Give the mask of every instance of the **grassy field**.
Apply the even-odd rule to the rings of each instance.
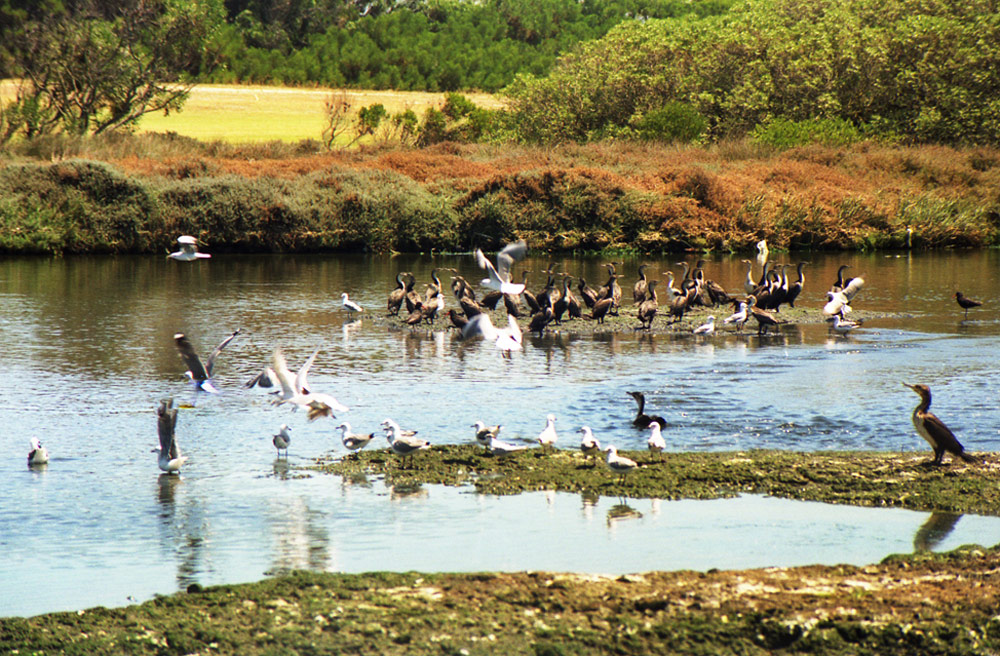
[[[334,94],[343,91],[326,88],[298,88],[232,85],[200,85],[193,89],[181,112],[169,114],[150,114],[143,117],[139,132],[170,132],[205,141],[220,141],[235,143],[276,141],[295,142],[305,139],[321,139],[324,123],[324,102]],[[443,105],[445,93],[392,91],[343,90],[356,111],[360,107],[381,103],[391,115],[411,108],[420,117],[428,107]],[[496,108],[502,104],[491,94],[471,93],[466,96],[479,107]],[[3,80],[0,84],[0,98],[10,98],[15,90],[12,82]]]

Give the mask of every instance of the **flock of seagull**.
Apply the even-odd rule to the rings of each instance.
[[[517,320],[522,298],[533,311],[528,330],[540,332],[551,323],[561,323],[563,316],[601,321],[609,314],[618,315],[622,294],[614,264],[607,264],[609,279],[599,290],[589,288],[580,276],[577,289],[591,313],[585,316],[570,288],[571,276],[563,276],[561,291],[550,266],[546,289],[533,295],[523,283],[512,283],[512,268],[527,255],[528,247],[523,240],[508,245],[497,254],[495,266],[479,248],[473,253],[478,266],[487,272],[480,284],[492,291],[478,300],[470,284],[453,269],[452,290],[463,312],[449,311],[450,323],[460,329],[464,340],[479,338],[492,342],[505,357],[522,346],[522,331]],[[764,270],[759,278],[753,277],[751,260],[746,260],[745,300],[730,296],[721,286],[705,277],[700,260],[692,271],[686,262],[680,287],[675,289],[673,272],[667,272],[668,312],[676,323],[691,306],[731,303],[735,311],[722,322],[734,325],[738,333],[751,317],[758,322],[758,334],[765,334],[768,328],[782,323],[769,310],[778,311],[783,303],[793,305],[804,284],[803,261],[797,265],[797,281],[790,281],[784,264],[769,269],[766,242],[757,245]],[[276,347],[268,365],[244,387],[276,388],[274,404],[303,408],[309,421],[349,411],[331,395],[312,390],[307,375],[318,353],[318,347],[293,375],[280,348]],[[444,308],[444,296],[435,269],[424,297],[415,292],[413,274],[396,274],[397,288],[390,293],[387,306],[390,315],[397,314],[405,301],[408,309],[407,325],[432,322]],[[931,395],[926,385],[906,385],[922,397],[911,418],[918,433],[933,447],[936,465],[946,452],[972,463],[980,461],[967,453],[946,425],[929,411]],[[174,342],[195,392],[219,393],[212,380],[215,359],[242,332],[238,329],[224,339],[203,362],[184,333],[174,334]],[[848,319],[852,301],[864,285],[863,277],[844,278],[847,265],[842,265],[822,310],[834,331],[844,336],[862,322]],[[188,458],[180,454],[175,432],[178,412],[171,399],[163,399],[156,410],[159,444],[155,449],[160,470],[177,475]],[[618,454],[615,445],[601,446],[590,427],[582,426],[579,450],[588,458],[603,451],[607,467],[622,478],[638,466],[636,462]],[[656,280],[647,280],[643,264],[632,292],[641,329],[649,329],[659,309]],[[413,454],[431,444],[387,417],[380,425],[392,451],[402,458],[404,465]],[[662,417],[646,415],[644,394],[629,391],[639,406],[633,426],[650,429],[646,447],[656,453],[667,448],[661,429],[667,424]],[[527,445],[504,442],[498,438],[502,426],[475,422],[475,440],[494,456],[505,456],[523,450]],[[197,250],[197,238],[185,235],[178,238],[179,249],[166,257],[187,263],[212,257]],[[354,434],[348,422],[339,423],[342,444],[353,454],[375,439],[375,433]],[[557,440],[555,415],[549,414],[536,442],[544,449],[552,450]],[[291,427],[283,423],[271,440],[279,455],[289,453]],[[49,455],[36,436],[31,438],[28,466],[47,464]],[[494,310],[502,299],[507,311],[507,326],[496,328],[487,310]],[[366,310],[343,292],[342,307],[352,319]],[[715,332],[715,316],[709,316],[693,333],[708,336]],[[956,301],[965,312],[983,304],[956,292]]]

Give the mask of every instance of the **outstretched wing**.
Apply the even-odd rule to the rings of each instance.
[[[309,393],[308,373],[321,347],[317,347],[316,349],[298,371],[295,380],[295,388],[296,392],[304,394]]]
[[[208,359],[205,367],[210,377],[213,370],[215,360],[219,354],[236,336],[240,334],[241,329],[238,329],[225,339],[213,350]]]
[[[497,272],[500,278],[504,282],[511,282],[511,270],[514,263],[525,258],[528,248],[525,240],[520,240],[504,247],[497,255]]]
[[[288,400],[297,394],[293,386],[294,382],[288,369],[286,361],[280,347],[276,347],[272,356],[272,369],[275,373],[282,390],[282,398]]]
[[[471,318],[462,329],[463,340],[479,336],[483,336],[487,340],[495,340],[498,334],[498,331],[493,324],[489,316],[485,314],[478,314]]]
[[[174,438],[178,410],[172,407],[173,403],[173,399],[166,399],[161,402],[157,410],[158,418],[158,432],[160,447],[160,453],[169,455],[170,459],[175,459],[179,457],[179,451]]]
[[[192,379],[196,381],[206,381],[210,376],[208,372],[186,336],[182,333],[178,333],[174,335],[175,345]]]

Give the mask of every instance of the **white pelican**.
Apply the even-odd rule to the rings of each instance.
[[[520,294],[524,289],[526,285],[511,283],[511,269],[514,263],[521,260],[526,256],[528,248],[525,240],[506,245],[497,255],[497,263],[496,268],[483,253],[481,249],[476,249],[475,255],[478,266],[486,271],[489,277],[482,280],[481,284],[491,289],[497,290],[504,294]]]
[[[341,294],[342,300],[342,307],[348,312],[349,318],[353,319],[356,314],[364,314],[364,309],[359,304],[349,299],[348,294],[345,292]]]
[[[617,455],[617,448],[613,445],[609,445],[603,450],[607,453],[606,464],[610,469],[621,476],[619,482],[624,484],[625,475],[637,467],[637,463],[629,458]]]
[[[152,450],[158,453],[158,465],[161,470],[170,474],[178,473],[183,464],[187,461],[187,457],[182,456],[176,441],[175,433],[178,411],[173,405],[173,399],[166,399],[161,402],[157,410],[158,419],[157,426],[160,446]]]
[[[292,429],[286,424],[282,424],[279,429],[279,433],[274,435],[272,441],[277,450],[279,458],[283,449],[287,460],[288,446],[290,445],[291,439],[289,432]]]
[[[49,460],[49,455],[45,447],[42,446],[40,441],[37,437],[33,437],[30,439],[31,449],[27,457],[28,465],[29,466],[46,464]]]
[[[241,331],[237,329],[217,346],[211,353],[204,364],[183,332],[174,335],[175,345],[187,369],[186,373],[193,383],[196,389],[212,393],[219,393],[218,389],[213,386],[210,379],[212,375],[215,361],[219,354]]]
[[[180,250],[169,253],[167,257],[173,259],[186,262],[201,259],[206,259],[211,258],[210,254],[198,252],[197,247],[197,238],[187,235],[183,235],[177,238],[177,241],[180,246]]]

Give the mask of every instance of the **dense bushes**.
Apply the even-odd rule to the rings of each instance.
[[[712,138],[736,137],[773,121],[839,120],[865,129],[868,134],[899,136],[921,142],[968,143],[998,143],[1000,131],[1000,49],[985,45],[1000,43],[1000,13],[990,0],[974,0],[964,3],[917,0],[820,0],[804,3],[797,0],[747,1],[723,15],[696,20],[689,18],[622,23],[605,37],[563,57],[548,78],[521,76],[508,90],[523,139],[540,142],[585,141],[634,124],[637,119],[671,102],[687,103],[707,120]]]
[[[214,252],[415,251],[493,248],[511,239],[526,238],[534,249],[558,251],[602,250],[657,251],[697,250],[748,251],[762,237],[775,249],[856,249],[1000,245],[1000,152],[991,148],[878,147],[866,142],[850,148],[798,147],[780,154],[754,153],[752,145],[686,148],[625,144],[599,144],[553,148],[494,147],[448,143],[422,149],[373,149],[300,158],[247,161],[250,150],[219,159],[203,152],[167,161],[123,159],[135,174],[101,163],[79,159],[50,164],[8,165],[0,170],[0,252],[163,252],[181,233],[201,237]]]

